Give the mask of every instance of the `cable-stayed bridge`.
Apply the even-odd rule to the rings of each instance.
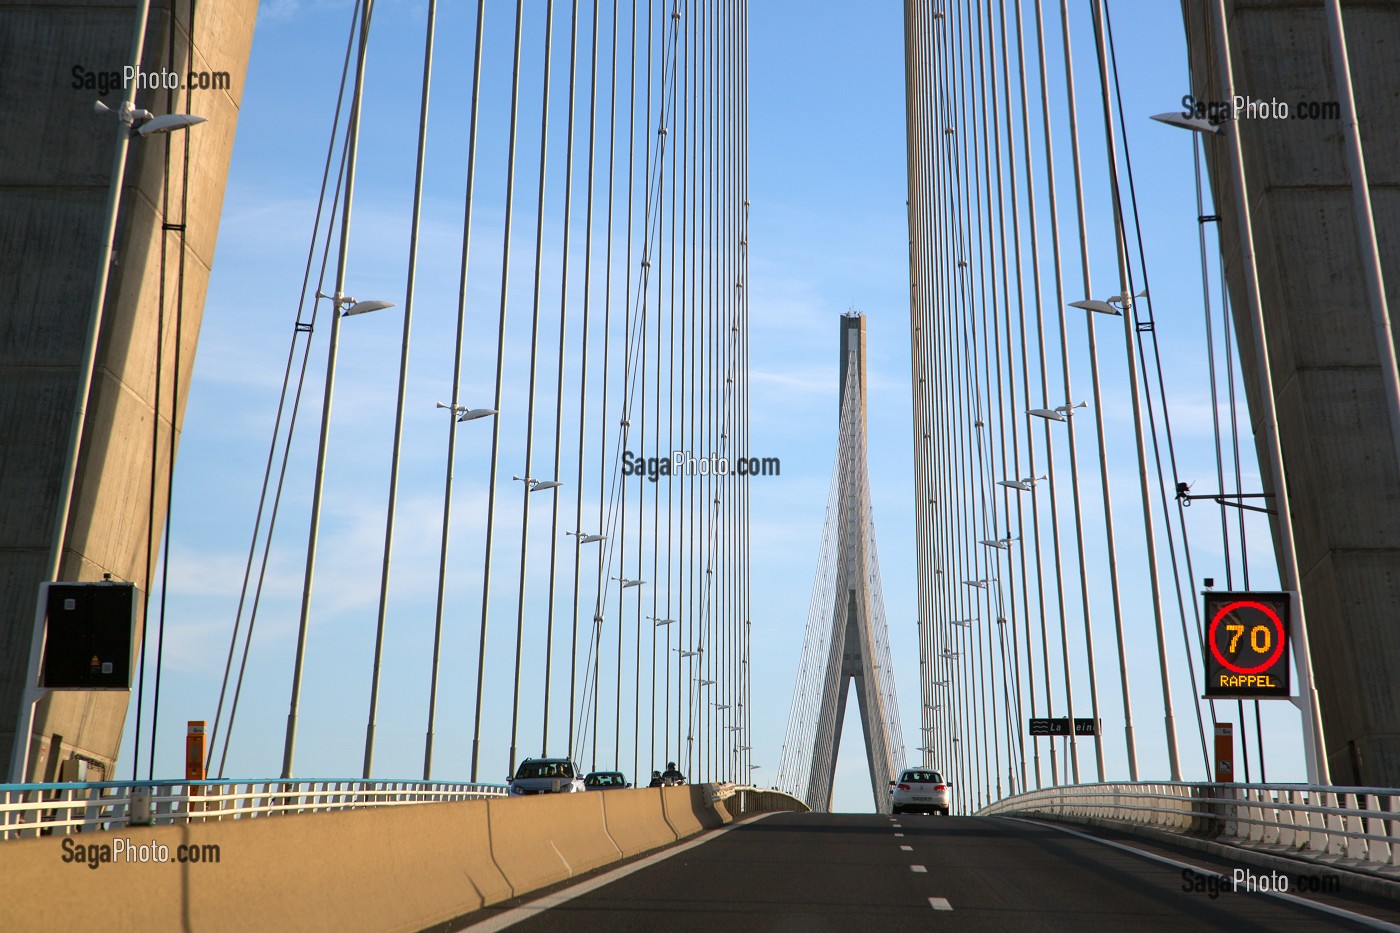
[[[996,925],[1032,909],[1069,926],[1098,904],[1165,924],[1206,910],[1217,925],[1352,921],[1290,903],[1205,904],[1180,887],[1181,834],[1217,847],[1189,870],[1343,870],[1345,891],[1387,892],[1399,850],[1392,625],[1400,408],[1387,303],[1395,282],[1394,133],[1394,10],[1371,4],[1183,2],[1178,85],[1140,90],[1156,15],[1109,2],[906,2],[902,59],[909,324],[909,410],[888,390],[907,371],[884,350],[821,382],[841,393],[842,418],[808,423],[839,451],[825,538],[794,545],[770,532],[777,464],[765,433],[804,412],[764,401],[780,330],[765,323],[750,164],[776,84],[750,29],[776,15],[744,4],[501,2],[345,5],[319,98],[286,134],[322,127],[319,183],[258,229],[293,284],[259,272],[239,284],[240,301],[277,304],[284,345],[269,364],[224,319],[215,234],[244,205],[223,199],[246,82],[255,3],[138,2],[102,8],[12,4],[1,106],[16,122],[0,195],[15,304],[2,329],[4,746],[14,782],[0,791],[0,860],[55,926],[125,882],[99,860],[112,834],[224,854],[225,884],[211,884],[184,860],[130,915],[157,927],[245,923],[425,928],[695,835],[717,874],[698,880],[662,863],[600,889],[571,919],[686,907],[702,928],[739,903],[751,928],[801,917],[855,926],[872,903],[920,925],[929,909]],[[136,593],[130,689],[38,690],[60,605],[35,621],[37,585],[107,576]],[[908,759],[952,785],[954,820],[759,814],[833,807],[847,678],[855,680],[876,809]],[[241,413],[202,406],[190,377],[203,313],[201,361],[265,392],[257,455],[220,449],[220,482],[250,493],[230,530],[221,486],[182,497],[180,464],[212,457],[189,442],[196,424]],[[672,761],[692,785],[510,800],[499,778],[541,754],[638,783]],[[1286,637],[1289,705],[1230,694],[1203,701],[1208,678],[1259,678],[1217,640],[1267,657]],[[880,587],[870,513],[886,491],[869,474],[899,460],[911,481],[881,524],[886,556],[909,554],[907,585]],[[1141,825],[1157,863],[1004,814]],[[1212,614],[1202,591],[1280,595],[1277,629]],[[812,572],[818,636],[801,648],[777,556]],[[335,852],[301,887],[243,874],[247,864]],[[203,517],[235,558],[202,564],[180,552]],[[176,770],[180,717],[208,716],[207,743]],[[866,437],[867,411],[900,411],[907,447]],[[403,876],[346,855],[397,837]],[[902,733],[894,669],[920,710],[918,734]],[[54,874],[74,838],[102,869]],[[51,87],[32,50],[77,67]],[[1095,865],[1076,886],[1056,883],[1065,858]],[[299,921],[297,890],[321,891],[322,913]],[[798,726],[775,760],[781,709],[790,703]],[[112,81],[124,67],[183,80]],[[27,921],[40,909],[15,897],[2,908]],[[94,652],[88,687],[114,662]],[[886,306],[874,340],[895,341]]]
[[[798,676],[784,744],[777,786],[801,799],[815,812],[830,811],[848,692],[856,694],[874,802],[879,813],[890,810],[889,778],[903,769],[905,761],[882,587],[875,538],[868,470],[865,318],[851,312],[842,317],[840,335],[841,381],[839,431],[820,550]]]

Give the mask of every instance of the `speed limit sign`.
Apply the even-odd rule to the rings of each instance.
[[[1284,592],[1207,592],[1204,596],[1206,697],[1287,697],[1291,695],[1288,644],[1291,616],[1291,594]]]

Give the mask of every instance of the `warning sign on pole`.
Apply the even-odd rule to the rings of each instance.
[[[1233,769],[1233,725],[1229,723],[1216,723],[1215,728],[1215,783],[1231,783],[1236,781]]]
[[[186,780],[196,781],[204,780],[206,776],[205,765],[205,739],[206,721],[187,721],[186,760],[186,769],[185,774]]]

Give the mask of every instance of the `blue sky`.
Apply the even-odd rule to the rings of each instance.
[[[837,316],[854,307],[868,316],[870,476],[906,747],[919,745],[913,537],[902,21],[898,4],[825,3],[752,3],[750,10],[749,264],[753,454],[781,457],[783,476],[753,481],[753,752],[760,784],[775,778],[812,583],[836,435]],[[350,6],[345,0],[264,1],[254,41],[176,475],[158,775],[177,773],[184,719],[213,719],[308,241]],[[450,396],[450,316],[455,304],[474,4],[451,4],[439,23],[411,380],[376,775],[416,778],[420,767],[446,425],[432,404]],[[344,325],[297,764],[301,777],[355,777],[360,770],[392,428],[400,317],[384,311]],[[1177,4],[1114,4],[1133,157],[1182,478],[1214,484],[1193,184],[1188,135],[1146,121],[1187,93],[1184,36]],[[361,298],[403,295],[421,61],[423,3],[381,0],[375,20],[347,291]],[[314,452],[314,430],[303,425],[289,472],[289,485],[227,775],[274,776],[280,767]],[[1144,775],[1167,775],[1140,523],[1133,517],[1137,490],[1120,330],[1100,335],[1111,482],[1115,503],[1139,756]],[[464,425],[459,437],[448,606],[455,623],[446,635],[435,777],[466,779],[475,645],[489,440],[481,423]],[[489,40],[484,118],[479,213],[484,230],[499,229],[503,127],[501,75],[510,43]],[[1114,263],[1100,137],[1087,129],[1084,141],[1096,290],[1108,295]],[[1270,780],[1302,779],[1296,713],[1276,703],[1265,710]],[[469,339],[462,402],[488,405],[494,376],[494,313]],[[858,721],[849,720],[835,788],[837,809],[870,808]],[[1196,575],[1223,577],[1216,509],[1200,506],[1190,514]],[[509,687],[492,673],[482,777],[504,777],[502,706],[509,707]],[[1098,115],[1086,2],[1072,5],[1081,114]],[[474,300],[492,309],[501,253],[488,234],[473,249]],[[1188,778],[1204,776],[1188,686],[1177,676],[1177,721]],[[1125,777],[1116,678],[1102,686],[1109,777]],[[1113,666],[1106,575],[1094,570],[1091,599],[1101,675]],[[493,616],[503,639],[513,620],[514,566],[494,584]],[[1255,587],[1273,586],[1266,528],[1250,520]],[[1070,319],[1076,399],[1089,397],[1082,319]],[[519,374],[528,353],[527,315],[516,312],[507,347],[508,368]],[[514,500],[518,437],[503,441],[501,502]],[[314,419],[324,350],[324,327],[312,352],[307,425]],[[499,551],[513,564],[520,516],[503,509]],[[1087,504],[1099,501],[1092,447],[1080,452]],[[1087,523],[1091,568],[1104,567],[1101,521]],[[513,262],[530,262],[532,225],[524,223]],[[489,13],[498,39],[514,6],[496,2]],[[508,383],[503,410],[522,408],[524,389]],[[513,265],[514,289],[527,298],[530,269]],[[525,733],[539,729],[538,701],[526,699]],[[1088,706],[1082,666],[1076,672],[1076,713]],[[1185,671],[1181,636],[1174,626],[1172,666]],[[1246,447],[1246,489],[1258,484],[1251,447]],[[521,152],[534,152],[537,129],[522,128]],[[533,217],[533,196],[521,195],[517,218]],[[1052,75],[1052,102],[1062,111],[1062,86]],[[538,75],[522,83],[522,94],[538,96]],[[1067,242],[1067,283],[1079,282]],[[506,640],[493,644],[493,658],[509,656]]]

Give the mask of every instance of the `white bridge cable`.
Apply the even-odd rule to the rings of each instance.
[[[1168,764],[1180,778],[1172,696],[1190,689],[1202,759],[1208,768],[1205,709],[1195,698],[1202,619],[1190,592],[1194,563],[1181,500],[1172,515],[1169,487],[1179,469],[1150,294],[1139,306],[1130,296],[1148,280],[1108,0],[1086,3],[1097,59],[1074,64],[1069,0],[904,2],[912,410],[920,668],[920,753],[958,777],[955,801],[964,806],[1045,781],[1039,741],[1025,735],[1024,718],[1091,716],[1100,728],[1082,739],[1077,729],[1049,742],[1049,782],[1107,779],[1102,714],[1121,719],[1129,778],[1139,780],[1128,667],[1155,648]],[[1124,359],[1099,353],[1091,315],[1084,330],[1066,310],[1072,300],[1095,299],[1090,256],[1116,247],[1120,266],[1113,278],[1125,336]],[[1109,457],[1134,458],[1140,489],[1115,505],[1109,486]],[[1102,670],[1095,642],[1109,622],[1090,619],[1095,602],[1111,613],[1117,656]],[[1139,613],[1154,622],[1157,643],[1138,652],[1126,639],[1126,621]],[[1122,395],[1133,407],[1133,435],[1106,436],[1105,424]],[[1177,616],[1185,667],[1168,670],[1167,612]],[[1103,124],[1074,98],[1080,75],[1095,85]],[[1113,224],[1096,224],[1086,202],[1113,196]],[[1105,586],[1090,588],[1087,570],[1107,544]],[[1100,362],[1113,373],[1125,361],[1127,387],[1100,385]],[[1097,773],[1080,775],[1079,742],[1092,742]],[[1118,539],[1114,524],[1125,520],[1144,531],[1135,543]],[[1099,462],[1081,481],[1078,458],[1082,441]],[[1087,406],[1071,392],[1071,367],[1092,394]],[[1089,150],[1103,146],[1109,171],[1090,170]],[[1122,693],[1101,710],[1099,689],[1116,681]],[[1225,489],[1227,454],[1217,449],[1216,483]],[[1224,338],[1227,388],[1234,390],[1228,327]],[[1227,567],[1234,559],[1229,522],[1222,522]],[[1132,556],[1134,587],[1117,563]],[[1212,333],[1211,399],[1218,398]],[[1160,540],[1153,521],[1158,514],[1168,522]],[[1177,605],[1167,609],[1166,586],[1173,589]],[[1207,282],[1206,328],[1213,330]],[[1074,186],[1060,204],[1058,186]],[[1057,749],[1069,752],[1061,769]]]

